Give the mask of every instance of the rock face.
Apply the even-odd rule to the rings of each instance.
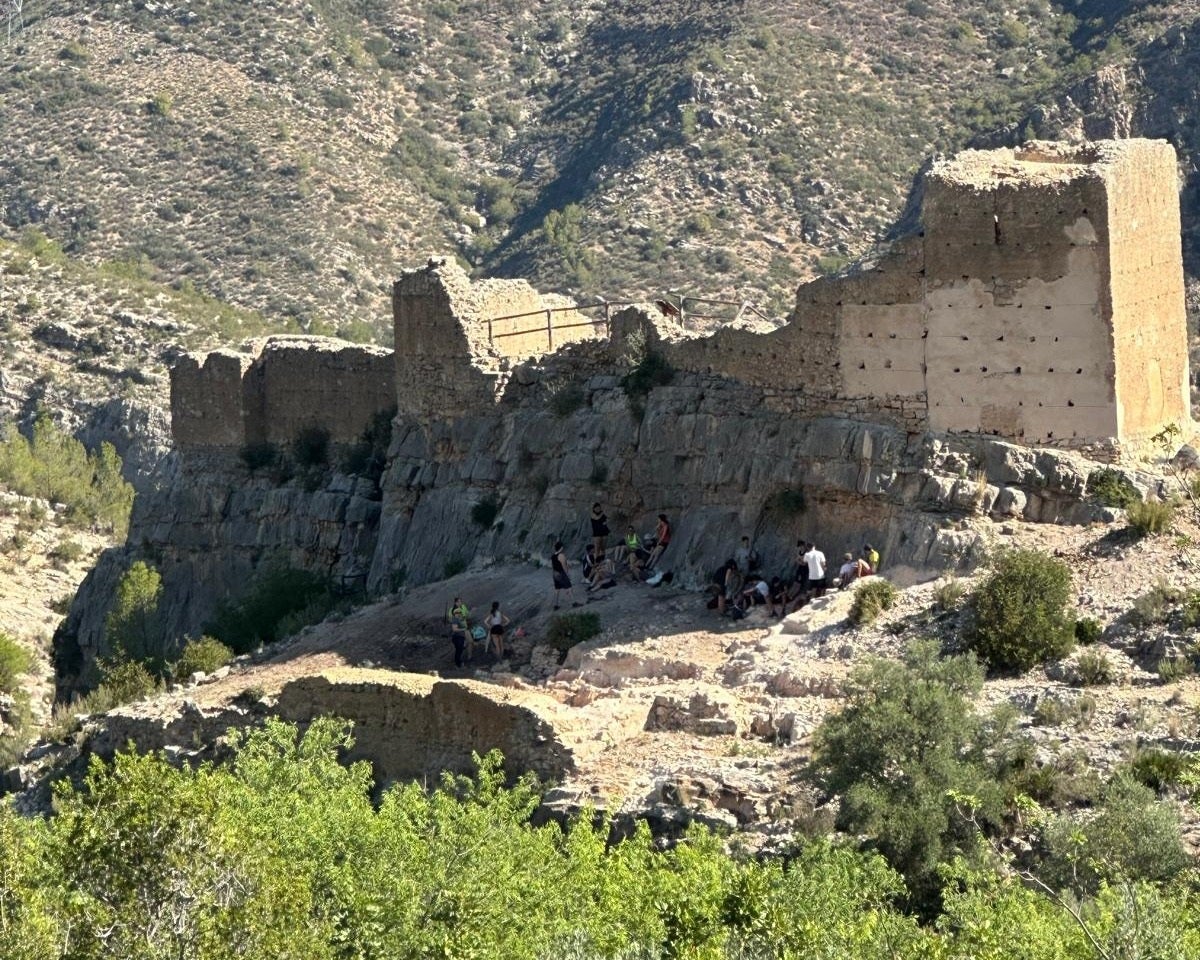
[[[456,267],[436,260],[395,284],[398,355],[308,339],[267,341],[253,352],[184,360],[172,378],[176,459],[162,477],[162,495],[139,502],[127,546],[106,556],[85,585],[58,640],[59,681],[68,689],[104,647],[104,620],[117,579],[133,559],[148,556],[163,573],[167,626],[177,637],[198,632],[220,602],[242,594],[258,566],[274,558],[382,593],[500,557],[545,557],[556,539],[581,554],[592,501],[604,503],[615,541],[627,525],[648,533],[660,512],[673,522],[673,539],[661,563],[686,584],[703,584],[743,535],[752,536],[770,571],[788,565],[798,537],[817,542],[831,560],[872,541],[892,578],[903,581],[972,565],[980,546],[955,520],[978,513],[1046,522],[1087,522],[1099,513],[1083,499],[1094,458],[1128,457],[1149,432],[1177,419],[1193,432],[1186,413],[1187,373],[1178,238],[1170,147],[1133,141],[1066,151],[1042,142],[992,154],[972,153],[931,173],[925,238],[909,240],[872,269],[800,288],[793,322],[769,333],[736,328],[689,340],[670,318],[631,307],[607,319],[604,338],[589,323],[566,348],[539,358],[532,340],[495,335],[511,314],[536,309],[573,320],[577,314],[532,297],[527,285],[489,282],[475,291]],[[335,465],[290,481],[250,474],[239,453],[252,441],[286,450],[298,431],[317,425],[337,447],[353,442],[388,403],[391,390],[398,410],[381,482],[339,474]],[[1139,328],[1130,321],[1147,296],[1152,321]],[[1075,450],[1032,447],[1035,440]]]

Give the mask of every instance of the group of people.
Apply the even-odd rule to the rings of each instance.
[[[864,545],[859,557],[847,551],[835,578],[829,578],[826,555],[813,543],[798,539],[792,565],[785,574],[768,578],[761,572],[762,561],[749,536],[743,536],[733,554],[713,575],[708,606],[724,616],[741,617],[753,606],[767,606],[769,616],[781,617],[825,593],[831,587],[844,589],[861,578],[877,574],[881,555],[869,543]],[[589,516],[591,539],[580,562],[587,593],[614,586],[624,570],[633,582],[670,583],[671,573],[655,570],[671,542],[672,530],[667,514],[659,514],[654,535],[642,539],[631,524],[622,540],[610,549],[608,542],[611,532],[601,503],[595,502]],[[497,659],[505,657],[505,633],[510,621],[494,601],[482,624],[472,627],[468,608],[459,596],[455,598],[448,613],[456,668],[472,658],[477,644],[490,642]],[[556,540],[550,555],[553,590],[553,610],[559,610],[563,593],[573,606],[581,606],[571,575],[572,565],[562,540]]]
[[[621,541],[610,549],[608,543],[611,531],[601,503],[595,502],[592,506],[589,516],[591,539],[581,560],[582,572],[588,593],[616,585],[622,570],[627,571],[631,581],[658,584],[670,574],[652,572],[671,542],[672,530],[667,514],[659,514],[654,534],[644,539],[638,535],[634,526],[630,525]],[[570,573],[571,566],[562,541],[557,540],[550,557],[554,590],[553,609],[559,609],[561,595],[564,591],[574,606],[582,605],[576,599]]]
[[[740,545],[713,576],[708,606],[722,615],[741,617],[754,605],[768,606],[768,615],[781,617],[823,594],[832,586],[843,590],[858,579],[876,574],[881,556],[869,543],[865,544],[859,557],[847,552],[835,578],[829,578],[825,554],[813,543],[798,539],[792,566],[786,574],[768,579],[760,570],[761,561],[748,536],[743,536]]]
[[[499,601],[494,601],[482,624],[471,625],[470,610],[461,597],[455,597],[448,613],[451,640],[454,650],[454,665],[460,668],[473,657],[479,644],[491,644],[496,660],[502,659],[506,654],[505,640],[506,630],[511,621],[501,610]]]

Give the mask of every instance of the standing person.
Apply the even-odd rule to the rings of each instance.
[[[750,575],[752,568],[752,560],[754,553],[749,536],[743,536],[739,547],[735,550],[734,557],[738,571],[744,579]]]
[[[795,561],[796,568],[792,587],[788,594],[788,602],[797,602],[797,609],[801,606],[808,592],[808,567],[805,557],[809,547],[808,543],[802,539],[798,539],[796,545]]]
[[[863,548],[862,558],[869,565],[871,573],[877,574],[879,570],[880,558],[880,554],[871,544],[867,543]]]
[[[499,601],[493,601],[491,610],[486,619],[493,648],[497,659],[502,659],[505,654],[504,644],[505,630],[510,621],[501,611]]]
[[[670,523],[666,515],[659,513],[655,534],[656,542],[646,565],[647,569],[652,568],[665,551],[671,540],[672,532]]]
[[[826,569],[826,557],[813,542],[804,557],[808,572],[808,584],[809,592],[814,596],[822,596],[827,588]]]
[[[605,556],[607,539],[610,532],[607,522],[607,517],[602,508],[600,502],[595,502],[592,506],[590,515],[591,531],[593,540],[594,554],[596,561],[602,560]]]
[[[469,626],[464,612],[466,607],[457,596],[449,611],[450,625],[450,637],[454,650],[454,665],[459,668],[463,667]]]
[[[554,588],[554,600],[553,607],[556,611],[559,607],[559,595],[561,591],[567,591],[573,606],[580,606],[579,602],[575,600],[572,582],[569,575],[569,561],[565,553],[562,541],[555,541],[551,559]]]

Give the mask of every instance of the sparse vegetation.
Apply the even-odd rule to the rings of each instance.
[[[1185,591],[1170,584],[1165,580],[1160,578],[1151,589],[1137,598],[1134,602],[1131,617],[1136,623],[1146,626],[1165,623],[1171,615],[1172,610],[1186,599],[1187,595]]]
[[[566,418],[584,407],[587,401],[586,393],[579,383],[573,381],[563,385],[551,394],[549,401],[549,407],[556,417]]]
[[[1124,473],[1107,467],[1093,471],[1088,477],[1086,490],[1088,497],[1102,506],[1120,509],[1125,509],[1136,503],[1141,503],[1143,499],[1142,495]]]
[[[854,598],[848,615],[851,622],[857,625],[870,625],[885,611],[893,606],[899,594],[897,588],[888,580],[878,577],[870,577],[859,584],[854,591]]]
[[[1079,683],[1084,686],[1106,685],[1113,681],[1113,668],[1109,658],[1105,652],[1093,649],[1089,649],[1081,653],[1076,662],[1076,668],[1078,672]]]
[[[1075,622],[1074,633],[1076,642],[1084,647],[1096,642],[1103,635],[1103,626],[1095,618],[1080,618]]]
[[[956,577],[951,576],[941,579],[933,589],[933,606],[936,611],[946,613],[958,609],[966,593],[966,586]]]
[[[293,455],[297,464],[303,468],[318,468],[326,466],[329,462],[330,448],[330,434],[327,429],[315,426],[309,426],[298,431],[293,441],[292,446]]]
[[[966,644],[994,669],[1027,669],[1037,663],[1062,657],[1069,653],[1074,643],[1074,620],[1069,611],[1071,578],[1070,569],[1064,561],[1030,550],[1001,551],[996,558],[993,571],[970,597],[971,621],[964,632]]]
[[[1168,532],[1174,521],[1178,505],[1173,501],[1146,500],[1131,505],[1127,508],[1126,515],[1130,528],[1140,536],[1156,535]]]
[[[241,597],[226,603],[218,611],[206,634],[220,641],[236,653],[249,652],[258,645],[272,643],[328,616],[339,603],[332,586],[324,577],[311,572],[271,562],[259,570],[247,592]]]
[[[225,644],[211,636],[203,636],[199,639],[186,641],[174,668],[176,679],[185,679],[197,672],[209,674],[230,662],[233,657],[233,651]]]
[[[29,671],[32,666],[32,659],[26,648],[8,634],[0,632],[0,694],[11,694],[17,690],[19,677]]]
[[[123,479],[121,461],[111,444],[103,443],[95,452],[89,453],[82,444],[56,426],[47,416],[41,416],[35,422],[31,438],[27,439],[12,428],[0,428],[0,484],[24,496],[37,497],[67,506],[67,517],[77,523],[93,523],[106,525],[118,536],[123,536],[127,528],[135,490]]]
[[[775,492],[769,496],[764,504],[764,510],[784,518],[794,517],[804,512],[806,505],[805,493],[802,487],[797,486],[782,489]]]
[[[591,639],[601,632],[601,624],[599,616],[593,613],[574,613],[553,616],[547,625],[546,640],[547,644],[565,654],[571,647]]]
[[[242,447],[239,453],[241,461],[252,474],[258,470],[272,467],[278,462],[280,455],[279,450],[269,442],[262,441],[248,444]]]
[[[647,350],[634,367],[622,380],[622,387],[630,398],[644,400],[655,387],[670,385],[674,378],[675,370],[661,353],[653,350]]]

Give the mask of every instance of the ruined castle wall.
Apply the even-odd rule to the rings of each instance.
[[[180,449],[238,447],[244,443],[242,392],[242,380],[254,357],[225,350],[219,350],[205,355],[193,354],[183,357],[172,367],[170,375],[170,395],[172,434],[175,446]]]
[[[1079,163],[1022,161],[1009,178],[989,168],[974,178],[956,172],[928,177],[925,204],[928,335],[926,353],[930,429],[937,431],[989,433],[1035,444],[1084,442],[1118,436],[1109,310],[1104,293],[1107,255],[1107,199],[1104,181]]]
[[[1115,160],[1109,191],[1110,276],[1115,363],[1118,388],[1118,430],[1123,439],[1150,437],[1168,423],[1189,421],[1188,358],[1182,263],[1179,248],[1181,230],[1174,150],[1164,142],[1149,142],[1135,155],[1122,155]]]
[[[272,337],[254,342],[249,353],[218,351],[204,357],[186,356],[173,368],[171,376],[172,433],[178,449],[236,449],[254,442],[290,443],[304,427],[327,429],[334,443],[351,443],[358,439],[375,414],[393,407],[396,392],[393,363],[390,351],[321,337]]]
[[[925,400],[921,243],[911,240],[900,244],[880,261],[849,276],[817,280],[799,289],[796,309],[788,324],[769,334],[727,328],[710,337],[685,341],[671,346],[667,357],[678,367],[700,373],[720,375],[744,383],[775,389],[777,398],[799,413],[816,416],[829,414],[872,417],[913,430],[923,429]]]
[[[392,408],[396,390],[391,352],[376,347],[358,346],[327,338],[270,339],[244,380],[246,410],[255,412],[246,425],[247,441],[259,440],[282,445],[291,443],[300,431],[310,427],[327,430],[333,443],[351,443],[357,440],[376,413]]]
[[[570,749],[562,742],[552,722],[558,705],[543,695],[466,681],[442,681],[435,677],[364,669],[341,668],[290,682],[281,693],[276,709],[282,717],[303,723],[327,714],[353,720],[355,744],[351,759],[364,758],[374,762],[378,781],[418,779],[440,775],[445,770],[468,774],[476,769],[472,754],[482,755],[500,748],[513,771],[531,770],[549,780],[557,779],[574,767]]]

